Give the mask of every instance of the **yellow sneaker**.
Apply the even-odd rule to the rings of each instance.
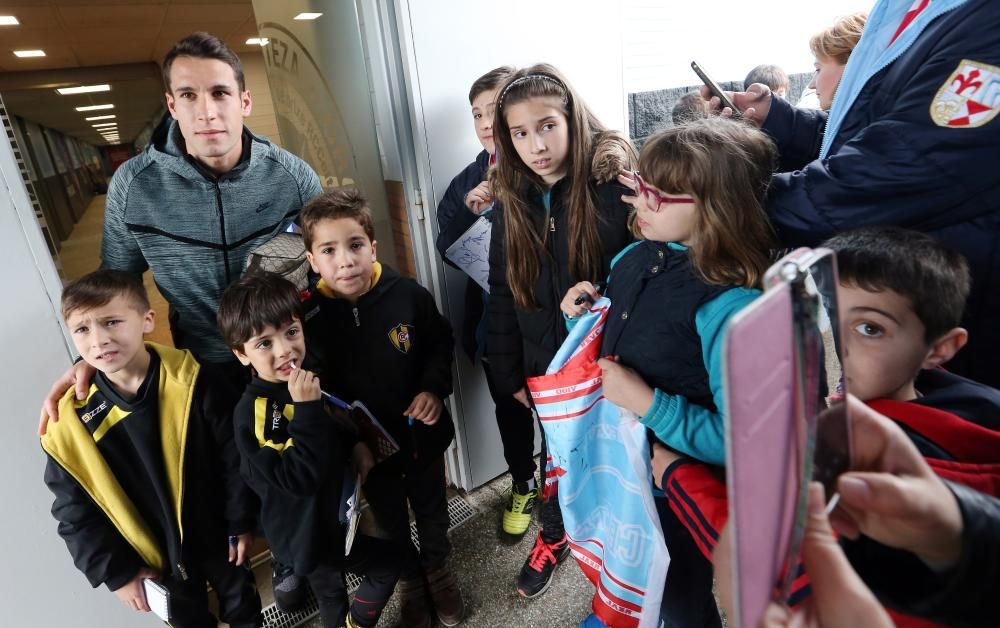
[[[515,543],[521,540],[527,531],[531,521],[532,514],[539,492],[537,488],[531,489],[527,482],[515,482],[511,490],[510,499],[503,513],[501,529],[501,538],[510,543]]]

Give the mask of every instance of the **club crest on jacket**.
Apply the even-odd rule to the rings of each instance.
[[[389,338],[395,348],[406,355],[412,346],[412,340],[413,326],[405,323],[400,323],[389,331]]]
[[[954,71],[939,89],[930,106],[930,116],[939,127],[969,128],[982,126],[994,118],[1000,109],[1000,68],[971,60],[962,60]]]

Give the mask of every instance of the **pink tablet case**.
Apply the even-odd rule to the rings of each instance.
[[[796,408],[795,364],[791,293],[787,284],[774,287],[732,320],[725,339],[724,370],[726,389],[729,516],[732,545],[733,589],[736,617],[729,618],[734,626],[756,626],[778,583],[789,549],[801,475],[801,432],[795,426]]]

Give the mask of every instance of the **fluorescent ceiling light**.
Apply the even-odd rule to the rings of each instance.
[[[98,110],[113,109],[115,105],[111,104],[104,104],[100,105],[95,105],[78,107],[74,108],[79,112],[93,111]]]
[[[60,95],[68,95],[98,92],[107,92],[111,89],[109,84],[100,84],[98,85],[88,85],[66,88],[60,88],[56,90]]]
[[[4,15],[0,15],[0,26],[19,25],[19,22],[15,16]]]
[[[117,117],[114,113],[109,115],[103,115],[88,117],[84,119],[87,121],[92,121],[108,119],[113,119]]]
[[[47,56],[43,50],[15,50],[14,53],[17,57],[23,58],[30,57],[42,57]]]
[[[314,20],[324,14],[321,13],[304,12],[299,14],[292,19],[296,20]]]
[[[251,45],[255,45],[264,46],[268,44],[269,40],[266,38],[261,38],[250,38],[246,40],[246,44]]]
[[[103,123],[95,124],[91,125],[95,128],[114,127],[118,126],[116,122],[112,122],[108,123]]]

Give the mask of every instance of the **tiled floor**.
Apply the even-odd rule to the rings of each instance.
[[[548,590],[541,597],[526,601],[518,595],[514,584],[518,573],[532,546],[537,532],[537,521],[533,523],[523,540],[515,546],[506,546],[498,541],[497,530],[505,493],[510,487],[509,477],[502,477],[464,496],[478,514],[449,534],[453,547],[450,563],[460,582],[466,606],[466,617],[460,626],[473,627],[575,628],[589,612],[593,588],[573,559],[569,557],[560,565]],[[394,595],[378,626],[385,627],[400,625],[398,605]],[[317,618],[304,625],[310,628],[322,628],[322,623]]]

